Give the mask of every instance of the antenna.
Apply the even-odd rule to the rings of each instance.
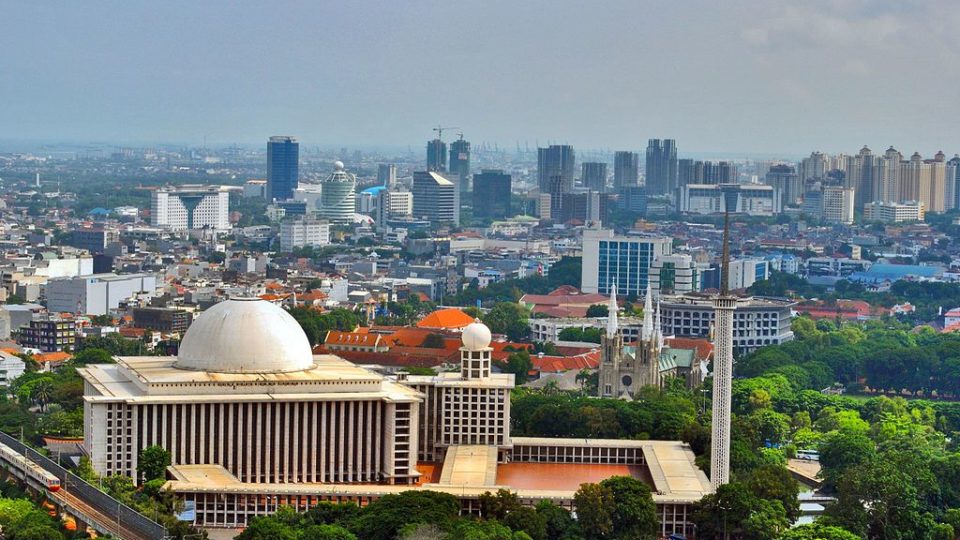
[[[725,208],[724,217],[723,244],[722,249],[720,284],[720,292],[721,296],[727,296],[729,293],[729,266],[730,262],[729,239],[729,210]]]

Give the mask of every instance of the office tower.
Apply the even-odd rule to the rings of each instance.
[[[427,171],[435,171],[443,173],[447,171],[447,145],[441,139],[437,138],[432,140],[427,143]]]
[[[852,224],[854,220],[855,194],[853,189],[840,186],[826,185],[822,187],[821,196],[822,205],[821,214],[821,218],[825,223],[844,224]]]
[[[877,180],[874,186],[874,190],[870,197],[870,201],[883,201],[898,202],[901,189],[901,179],[900,175],[903,158],[902,154],[891,146],[886,151],[883,157],[878,164],[878,169]]]
[[[827,157],[821,152],[812,152],[809,157],[803,159],[800,163],[798,169],[798,173],[802,185],[811,180],[825,178],[828,170],[829,170]]]
[[[714,346],[713,391],[711,462],[711,483],[715,490],[729,481],[731,401],[733,361],[733,320],[738,300],[728,292],[730,262],[729,239],[729,213],[725,212],[721,264],[721,282],[720,293],[714,300],[715,321]]]
[[[230,226],[229,219],[229,192],[219,186],[183,186],[176,188],[165,188],[154,191],[151,198],[151,224],[156,227],[161,227],[174,231],[201,229],[228,230]]]
[[[791,165],[783,164],[780,164],[771,166],[765,176],[765,183],[773,187],[776,194],[779,198],[781,205],[796,205],[801,199],[803,194],[802,183],[799,176]]]
[[[956,154],[953,158],[947,162],[946,171],[946,180],[945,199],[947,206],[947,210],[956,208],[960,208],[960,155]]]
[[[632,186],[639,186],[639,153],[628,151],[616,151],[614,157],[614,187],[618,190],[623,187]]]
[[[591,226],[597,226],[605,220],[612,203],[609,195],[593,191],[567,193],[562,195],[561,213],[559,217],[553,216],[555,220],[563,223],[578,222]]]
[[[413,197],[412,192],[386,189],[377,192],[377,202],[375,206],[375,221],[378,228],[385,229],[387,225],[387,221],[391,219],[404,218],[411,216],[413,209]]]
[[[581,183],[583,187],[603,194],[606,190],[607,168],[607,164],[598,162],[583,162],[581,170]]]
[[[874,155],[868,147],[864,146],[856,156],[849,160],[849,164],[848,174],[846,178],[846,187],[853,188],[855,196],[855,206],[860,207],[870,201],[875,192],[875,188],[879,175],[879,170],[877,156]]]
[[[550,194],[550,216],[559,216],[562,203],[562,194],[571,192],[574,186],[575,154],[573,147],[569,145],[552,145],[547,148],[538,148],[538,186],[541,194]]]
[[[274,136],[269,139],[267,147],[267,200],[286,200],[292,198],[294,190],[298,188],[299,170],[299,144],[295,138],[287,136]]]
[[[511,216],[511,203],[512,177],[501,170],[485,170],[473,177],[474,190],[472,196],[474,217],[501,219]]]
[[[702,179],[700,183],[707,184],[719,184],[738,183],[738,173],[736,168],[732,163],[723,161],[719,162],[695,162],[694,167],[694,178],[698,177]],[[702,163],[702,173],[697,165]]]
[[[345,171],[342,161],[336,161],[334,165],[334,171],[320,183],[320,196],[316,203],[316,212],[318,217],[323,218],[334,224],[352,224],[354,215],[356,211],[356,180],[354,175]]]
[[[415,218],[425,218],[435,225],[444,224],[458,225],[460,218],[459,192],[456,188],[456,184],[436,171],[418,171],[414,173],[412,190],[413,198],[413,213]]]
[[[678,159],[678,188],[688,184],[701,183],[703,178],[697,180],[696,173],[696,164],[699,162],[692,159]],[[702,162],[701,162],[700,170],[702,175]]]
[[[672,238],[663,237],[617,236],[613,230],[601,229],[587,229],[583,231],[582,244],[582,268],[581,289],[587,293],[609,294],[613,284],[616,284],[617,294],[624,296],[634,295],[639,297],[646,290],[649,280],[649,271],[656,257],[672,254]]]
[[[671,193],[677,185],[678,169],[676,143],[671,139],[649,139],[646,154],[646,187],[649,195],[657,195]]]
[[[659,256],[655,258],[650,269],[649,281],[652,293],[657,297],[664,295],[680,295],[700,291],[700,270],[690,254],[676,254]]]
[[[397,168],[395,164],[378,164],[378,184],[383,186],[392,187],[396,184],[397,178]]]
[[[461,193],[470,193],[470,142],[463,139],[461,134],[459,139],[455,141],[450,145],[449,164],[450,179],[454,180],[458,185]]]

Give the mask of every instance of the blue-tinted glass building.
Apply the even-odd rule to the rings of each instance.
[[[291,199],[298,186],[299,164],[299,144],[295,138],[287,136],[274,136],[269,139],[267,149],[267,200],[284,200]]]

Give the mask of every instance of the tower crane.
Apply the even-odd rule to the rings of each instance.
[[[442,140],[442,134],[443,130],[460,129],[459,127],[442,126],[439,125],[431,130],[437,132],[437,138],[441,140]]]

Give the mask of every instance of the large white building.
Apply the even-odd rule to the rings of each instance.
[[[322,247],[330,244],[330,226],[328,222],[302,216],[286,219],[281,222],[279,236],[281,252],[291,252],[294,248],[309,247]]]
[[[253,516],[271,513],[285,505],[301,512],[323,501],[367,503],[381,496],[418,488],[456,495],[466,511],[478,510],[480,496],[503,487],[515,492],[526,505],[546,499],[571,508],[580,482],[601,480],[613,475],[633,475],[650,483],[663,535],[694,533],[689,517],[690,507],[711,490],[706,476],[696,467],[690,446],[678,441],[595,440],[510,437],[510,393],[514,385],[513,375],[491,372],[490,329],[476,321],[462,331],[460,371],[432,376],[384,376],[331,355],[313,355],[307,338],[295,320],[279,307],[260,299],[230,299],[200,314],[185,334],[177,357],[120,357],[115,364],[90,365],[77,370],[84,382],[84,449],[97,473],[136,476],[138,454],[145,446],[160,445],[171,453],[167,487],[182,504],[195,510],[193,524],[206,527],[244,527]]]
[[[156,274],[141,273],[137,274],[99,274],[70,278],[58,278],[49,280],[46,286],[47,307],[50,312],[78,313],[92,315],[104,315],[117,308],[121,302],[136,297],[150,298],[156,295],[158,281]]]
[[[375,208],[374,220],[378,227],[383,227],[389,219],[403,218],[411,216],[413,212],[413,195],[411,192],[388,188],[377,191],[377,201]]]
[[[923,203],[916,201],[902,203],[884,202],[877,201],[868,203],[864,207],[864,222],[870,222],[875,221],[885,223],[894,223],[910,221],[923,221],[925,217],[925,209]]]
[[[582,269],[581,290],[586,293],[609,294],[611,285],[616,284],[618,296],[642,296],[647,288],[650,270],[656,258],[672,255],[672,239],[667,237],[619,236],[609,229],[585,229],[582,238]]]
[[[151,204],[151,224],[156,227],[161,227],[174,231],[205,228],[224,231],[229,229],[229,191],[219,186],[182,186],[177,188],[159,189],[153,192]]]
[[[757,281],[761,281],[769,278],[770,274],[770,263],[766,259],[752,258],[744,258],[730,261],[728,271],[727,286],[730,290],[745,289],[751,286]]]
[[[747,353],[764,346],[780,344],[794,339],[791,324],[795,303],[787,300],[757,297],[737,298],[733,319],[734,325],[733,347],[737,354]],[[715,320],[714,304],[709,296],[697,294],[675,297],[664,297],[660,304],[663,334],[681,337],[710,337]]]

